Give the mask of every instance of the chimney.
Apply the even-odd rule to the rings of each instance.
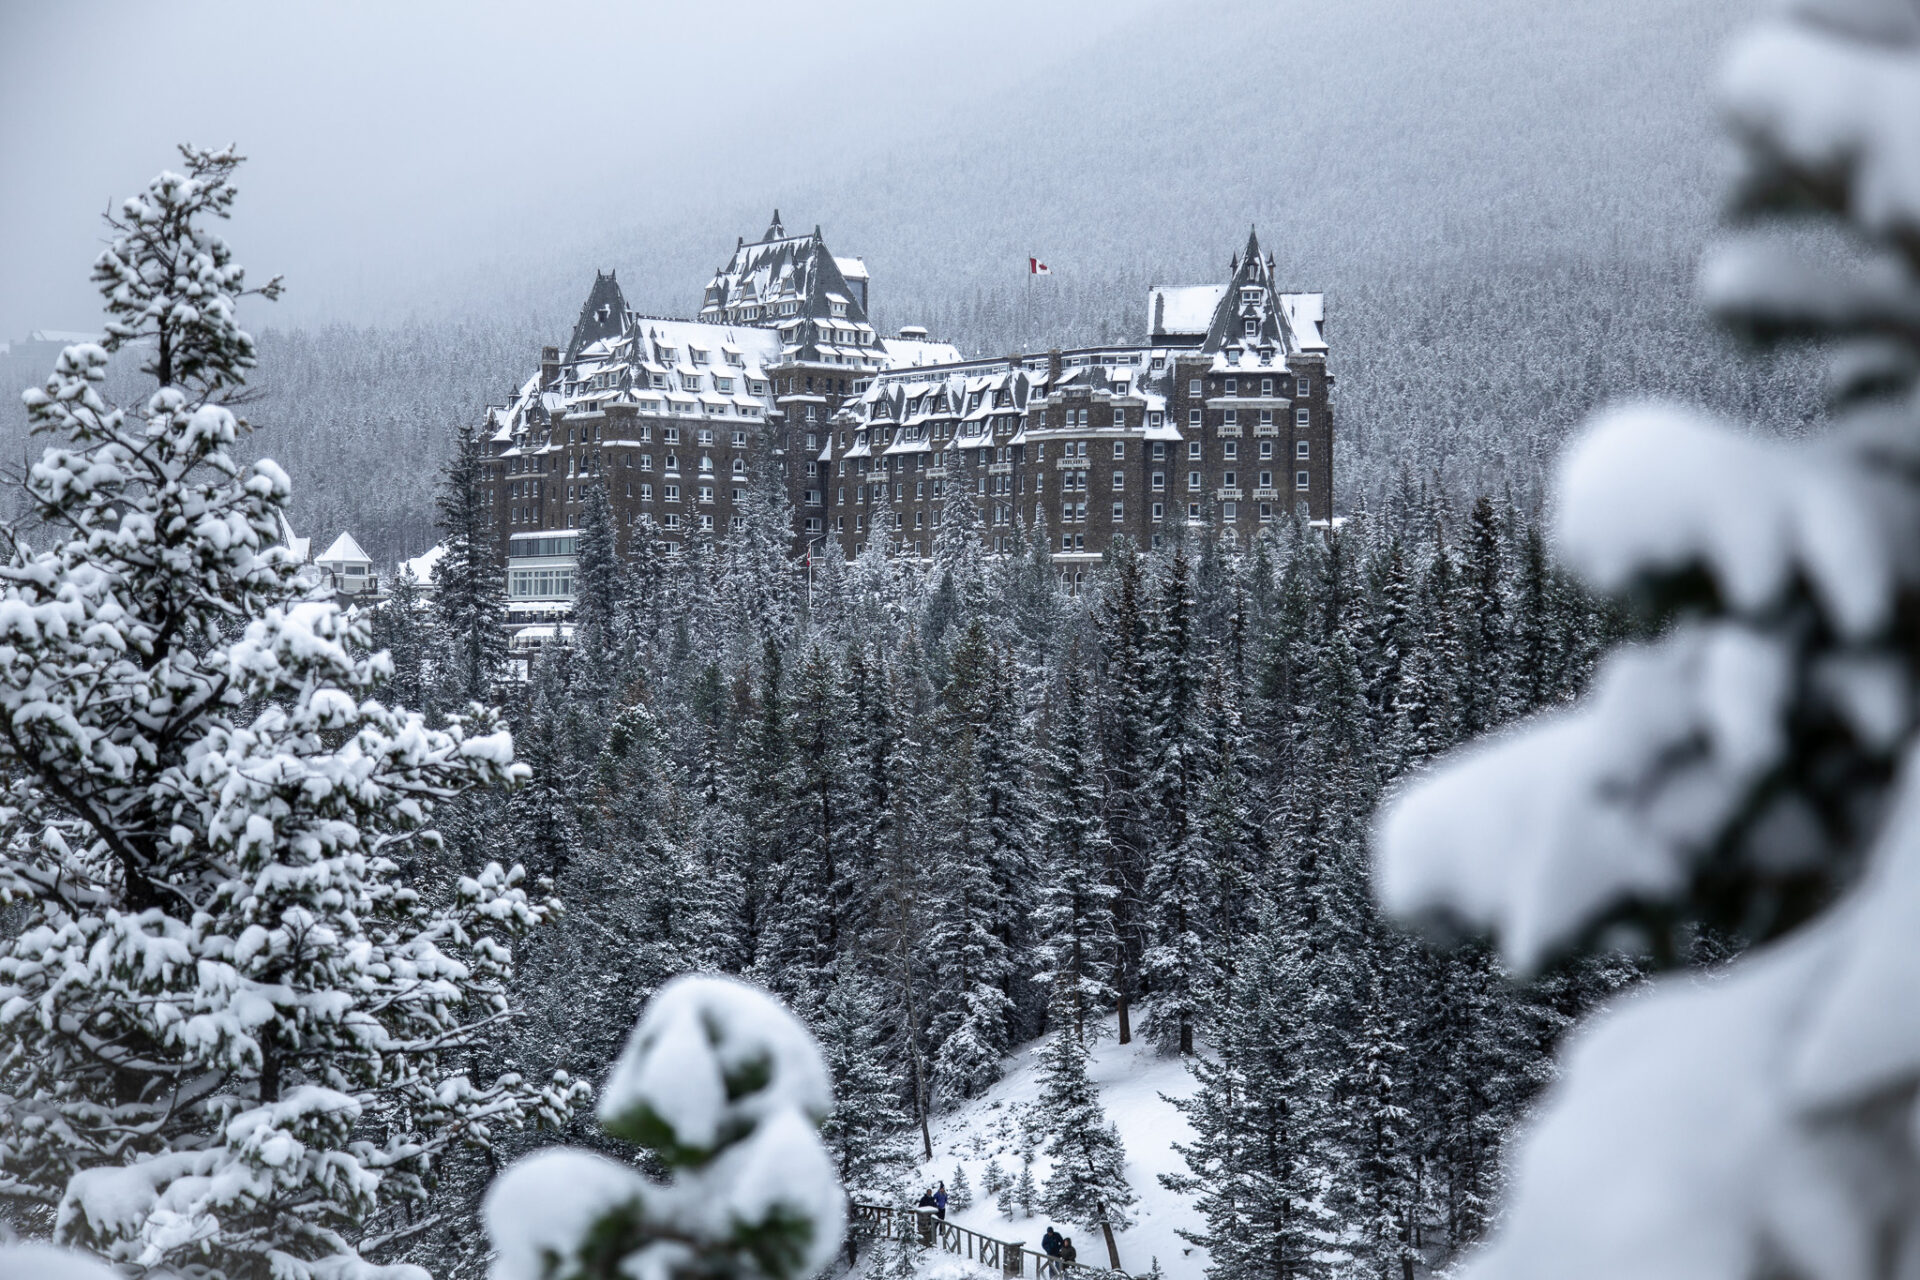
[[[1062,369],[1062,349],[1054,348],[1048,351],[1048,377],[1050,386],[1059,379]]]
[[[560,356],[558,346],[544,346],[541,355],[541,376],[540,385],[543,390],[549,389],[559,380],[560,364]]]

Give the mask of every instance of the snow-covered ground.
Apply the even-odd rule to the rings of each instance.
[[[1156,1256],[1168,1280],[1200,1280],[1209,1261],[1206,1249],[1186,1243],[1176,1231],[1204,1226],[1188,1197],[1163,1188],[1160,1173],[1188,1171],[1171,1144],[1190,1141],[1193,1133],[1183,1117],[1165,1097],[1186,1097],[1197,1087],[1182,1060],[1160,1056],[1142,1040],[1119,1046],[1115,1019],[1108,1018],[1102,1038],[1092,1048],[1089,1070],[1109,1119],[1117,1125],[1127,1154],[1126,1174],[1136,1198],[1134,1226],[1116,1234],[1122,1269],[1137,1276],[1148,1273]],[[970,1209],[949,1211],[949,1219],[992,1238],[1022,1242],[1035,1251],[1050,1221],[1039,1210],[1032,1218],[1003,1216],[983,1188],[990,1159],[1015,1180],[1021,1169],[1023,1120],[1040,1092],[1040,1041],[1016,1051],[1005,1077],[983,1096],[937,1118],[932,1126],[935,1157],[920,1167],[908,1201],[939,1180],[952,1186],[956,1167],[964,1167],[974,1201]],[[1108,1260],[1100,1232],[1057,1222],[1062,1233],[1073,1238],[1080,1261],[1105,1266]],[[1049,1161],[1039,1152],[1033,1169],[1036,1186],[1044,1188]],[[952,1260],[948,1255],[930,1254],[929,1267]]]

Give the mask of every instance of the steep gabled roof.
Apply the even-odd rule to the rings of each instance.
[[[619,336],[625,330],[626,304],[613,272],[601,273],[597,271],[595,281],[576,324],[566,354],[569,363],[575,359],[583,349],[598,341]]]
[[[324,553],[314,559],[316,564],[371,563],[370,559],[350,533],[344,531]]]

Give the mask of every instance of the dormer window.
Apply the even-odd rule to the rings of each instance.
[[[1245,321],[1245,332],[1250,337],[1258,335],[1259,321],[1253,317],[1248,317]]]
[[[1243,287],[1241,291],[1242,302],[1248,304],[1256,304],[1261,300],[1262,290],[1258,287]]]

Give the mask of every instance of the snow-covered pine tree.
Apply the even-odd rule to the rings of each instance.
[[[926,945],[933,958],[936,995],[930,1025],[935,1044],[935,1078],[941,1092],[970,1098],[1000,1075],[1001,1061],[1010,1046],[1012,1003],[1008,993],[1014,963],[999,923],[1015,906],[1000,897],[994,826],[987,811],[979,743],[989,717],[990,700],[1003,696],[982,621],[975,617],[953,651],[937,722],[940,792],[931,829],[936,839],[934,877],[940,901]]]
[[[460,880],[452,901],[432,906],[398,878],[394,852],[429,839],[434,805],[468,788],[523,776],[490,712],[437,729],[374,698],[387,658],[363,656],[369,629],[325,601],[306,599],[296,564],[276,543],[290,486],[274,462],[240,466],[231,454],[245,424],[225,406],[254,362],[254,342],[236,323],[244,275],[210,222],[229,216],[238,154],[184,147],[185,173],[165,172],[108,218],[111,237],[93,272],[107,301],[107,338],[66,348],[45,388],[25,396],[37,430],[55,437],[24,485],[45,550],[14,529],[0,602],[8,627],[0,674],[7,798],[0,883],[16,914],[0,948],[0,1164],[10,1198],[35,1206],[57,1234],[141,1273],[177,1265],[205,1277],[423,1276],[416,1268],[375,1268],[365,1226],[390,1205],[420,1203],[439,1154],[535,1118],[564,1119],[573,1089],[475,1072],[473,1056],[506,1019],[511,935],[549,915],[497,864]],[[155,387],[137,412],[107,405],[100,391],[111,352],[132,350]]]
[[[425,617],[425,605],[412,572],[403,566],[394,576],[387,600],[375,611],[371,622],[372,642],[377,650],[386,651],[393,671],[386,684],[385,697],[398,705],[428,712],[433,708],[429,696],[432,691],[431,643]]]
[[[949,1207],[954,1210],[964,1210],[972,1206],[972,1192],[964,1164],[958,1164],[949,1185]]]
[[[483,1212],[495,1249],[494,1280],[528,1280],[644,1274],[724,1280],[803,1280],[823,1268],[843,1243],[845,1196],[817,1127],[832,1111],[831,1086],[819,1050],[798,1019],[769,995],[734,980],[695,975],[674,981],[651,1001],[609,1076],[598,1111],[608,1134],[646,1149],[666,1180],[650,1179],[630,1164],[572,1148],[551,1148],[520,1160],[494,1181]]]
[[[1201,728],[1202,694],[1190,569],[1184,550],[1177,547],[1163,571],[1146,653],[1152,697],[1152,762],[1149,786],[1154,817],[1154,834],[1144,886],[1143,912],[1148,944],[1142,958],[1142,973],[1154,999],[1144,1031],[1165,1052],[1192,1053],[1195,1019],[1208,982],[1206,957],[1210,863],[1194,838],[1191,812],[1196,796],[1204,735]]]
[[[851,802],[848,759],[844,737],[846,718],[837,667],[822,648],[810,645],[793,694],[791,707],[789,779],[774,779],[787,794],[785,814],[768,814],[768,820],[787,823],[786,838],[770,844],[777,856],[765,865],[767,903],[755,969],[763,982],[808,1013],[832,983],[832,972],[842,946],[849,942],[842,925]]]
[[[997,1197],[1009,1184],[1007,1176],[997,1161],[989,1158],[982,1175],[982,1194],[989,1197]]]
[[[1149,941],[1142,894],[1154,836],[1151,784],[1153,737],[1151,690],[1147,660],[1146,579],[1141,556],[1129,540],[1121,538],[1109,549],[1106,580],[1095,620],[1101,642],[1097,711],[1103,768],[1104,819],[1110,848],[1109,880],[1118,891],[1112,905],[1119,945],[1113,982],[1118,995],[1119,1041],[1131,1041],[1131,1004],[1138,994],[1140,957]]]
[[[1043,1078],[1033,1114],[1052,1164],[1043,1193],[1043,1208],[1054,1218],[1102,1230],[1113,1270],[1121,1267],[1114,1231],[1132,1225],[1131,1209],[1136,1198],[1124,1173],[1125,1151],[1118,1130],[1106,1116],[1087,1070],[1087,1048],[1074,1028],[1063,1023],[1050,1037],[1042,1055]]]
[[[1103,820],[1094,741],[1078,648],[1073,646],[1061,671],[1048,778],[1047,852],[1034,911],[1036,981],[1050,991],[1049,1014],[1056,1027],[1067,1026],[1084,1041],[1090,1025],[1112,1005],[1119,945],[1112,906],[1118,892],[1105,877],[1111,854]]]
[[[616,703],[626,679],[627,638],[622,632],[630,614],[626,573],[617,551],[614,518],[606,483],[597,476],[585,484],[577,542],[575,595],[572,617],[574,655],[580,671],[578,683],[588,706],[603,711]]]
[[[1498,519],[1491,500],[1484,495],[1477,499],[1470,511],[1461,600],[1461,649],[1463,662],[1459,670],[1458,728],[1462,735],[1474,735],[1492,728],[1507,717],[1501,694],[1506,685],[1509,625],[1504,594],[1505,566]]]
[[[887,1021],[879,990],[871,980],[844,972],[826,995],[817,1024],[824,1057],[834,1090],[834,1107],[820,1128],[848,1195],[871,1197],[882,1202],[890,1199],[913,1164],[902,1136],[910,1121],[898,1106],[899,1084],[882,1057],[881,1030]]]
[[[729,568],[725,583],[732,605],[738,635],[750,645],[749,652],[769,643],[786,646],[793,639],[798,616],[795,569],[793,562],[793,518],[786,487],[785,460],[774,456],[770,445],[762,443],[750,464],[752,479],[740,510],[741,531],[729,534],[725,549]]]
[[[1920,1016],[1912,999],[1920,824],[1913,689],[1919,684],[1920,424],[1914,398],[1920,355],[1920,174],[1911,104],[1920,92],[1920,16],[1907,0],[1800,0],[1738,42],[1720,83],[1743,161],[1733,210],[1740,230],[1705,260],[1702,291],[1722,318],[1761,340],[1810,335],[1836,341],[1834,431],[1822,441],[1774,440],[1673,407],[1636,405],[1606,413],[1565,456],[1556,487],[1554,547],[1587,583],[1647,607],[1650,639],[1612,654],[1580,704],[1431,769],[1386,815],[1378,833],[1377,886],[1388,907],[1493,928],[1509,965],[1529,969],[1605,934],[1634,929],[1663,961],[1686,956],[1699,929],[1729,929],[1752,945],[1707,984],[1676,975],[1621,1003],[1582,1033],[1513,1164],[1512,1196],[1493,1241],[1467,1272],[1478,1280],[1554,1274],[1563,1278],[1800,1275],[1848,1280],[1897,1275],[1920,1256],[1920,1172],[1910,1102],[1920,1081]],[[1804,238],[1816,218],[1840,234]],[[1650,492],[1635,483],[1650,473],[1669,478]]]
[[[448,706],[487,702],[506,660],[505,617],[505,586],[495,560],[491,506],[483,498],[482,442],[477,429],[457,430],[437,501],[438,519],[445,551],[434,564],[432,601],[443,660],[441,697]]]

